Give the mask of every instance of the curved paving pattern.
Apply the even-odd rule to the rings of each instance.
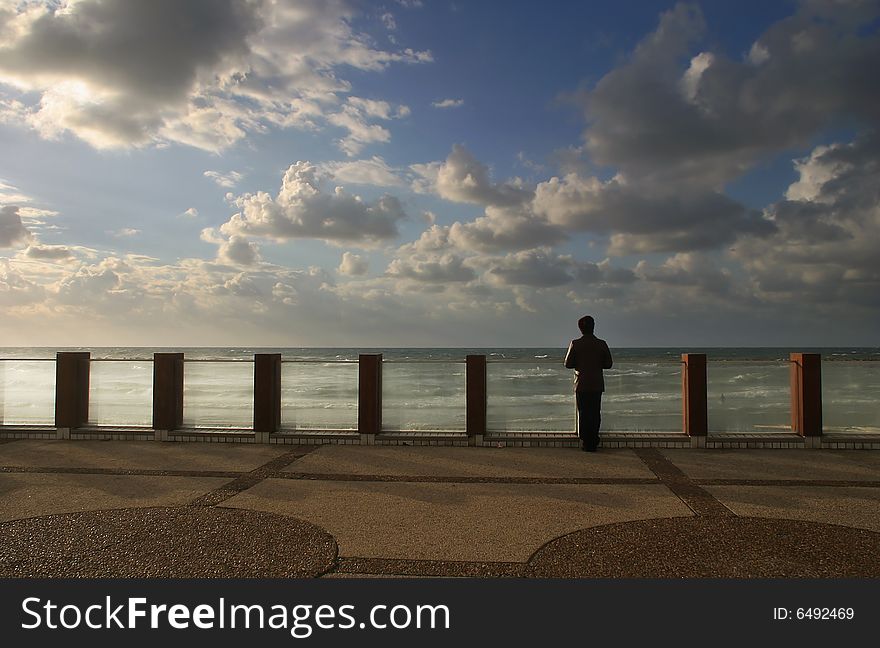
[[[176,578],[214,577],[313,577],[327,572],[336,560],[337,546],[333,537],[315,525],[289,517],[253,511],[206,507],[117,509],[31,518],[0,524],[0,577],[109,577],[114,578],[153,577]]]
[[[581,530],[551,541],[532,556],[525,575],[537,577],[685,578],[694,577],[732,578],[781,578],[880,577],[880,534],[861,529],[791,520],[722,516],[684,518],[665,518],[615,524]]]

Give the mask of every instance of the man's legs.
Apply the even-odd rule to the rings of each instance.
[[[578,433],[584,445],[585,449],[595,449],[599,444],[599,430],[601,422],[601,400],[602,392],[594,391],[577,391],[576,396],[578,415]]]

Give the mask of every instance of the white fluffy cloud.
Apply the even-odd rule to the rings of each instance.
[[[20,89],[18,96],[2,97],[4,120],[24,120],[47,138],[69,132],[98,148],[140,146],[171,141],[217,151],[269,126],[311,128],[330,123],[350,130],[340,143],[348,152],[389,138],[387,131],[369,120],[403,116],[403,108],[383,118],[351,96],[339,106],[341,96],[351,92],[351,84],[336,75],[345,66],[364,71],[378,71],[394,63],[419,63],[431,61],[431,53],[406,49],[391,51],[376,48],[369,38],[351,27],[357,13],[345,0],[213,0],[129,2],[125,0],[70,0],[59,2],[14,3],[6,6],[0,18],[4,46],[0,47],[0,81]]]
[[[413,186],[418,191],[433,191],[443,198],[456,202],[473,203],[486,206],[515,206],[530,199],[531,192],[515,183],[493,183],[490,179],[489,169],[481,163],[463,146],[456,144],[445,161],[412,165],[411,169],[421,178]]]
[[[242,210],[221,226],[220,231],[227,236],[239,235],[267,238],[279,241],[297,238],[314,238],[337,244],[372,246],[397,236],[397,222],[406,217],[399,200],[387,194],[370,203],[338,186],[331,192],[322,192],[317,167],[307,162],[297,162],[289,167],[283,176],[281,188],[275,198],[264,192],[239,196],[233,203]]]
[[[508,250],[519,250],[542,245],[552,245],[565,240],[566,235],[562,229],[535,215],[528,206],[504,207],[489,206],[485,210],[485,214],[469,222],[455,222],[449,228],[449,239],[455,245],[466,250],[481,252],[496,252]]]
[[[413,280],[418,282],[440,284],[452,282],[467,282],[476,278],[476,272],[465,264],[463,258],[455,254],[447,253],[445,254],[431,254],[415,255],[411,257],[394,259],[387,268],[386,274],[391,277]]]
[[[360,276],[366,274],[369,264],[368,260],[359,255],[346,251],[343,254],[340,264],[337,269],[340,274],[350,276]]]

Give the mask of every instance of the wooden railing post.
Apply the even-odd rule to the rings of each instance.
[[[704,446],[708,430],[707,393],[707,359],[706,354],[685,353],[681,355],[682,361],[682,395],[683,417],[683,432],[694,440],[693,445]]]
[[[362,444],[372,444],[375,440],[375,435],[380,433],[382,428],[382,354],[359,354],[358,414],[358,429]]]
[[[184,353],[154,353],[153,370],[153,407],[152,426],[157,434],[156,439],[167,440],[167,432],[180,428],[183,420],[184,357]]]
[[[254,419],[253,426],[256,442],[269,443],[268,435],[279,431],[281,426],[281,354],[254,354]]]
[[[466,430],[470,442],[477,442],[476,437],[485,435],[487,424],[487,367],[485,355],[466,355]]]
[[[791,414],[791,430],[804,437],[809,446],[821,447],[822,425],[822,395],[821,372],[821,355],[816,353],[790,353]]]
[[[90,352],[57,352],[56,357],[56,372],[55,423],[59,438],[69,438],[69,430],[83,426],[88,422],[89,396]]]

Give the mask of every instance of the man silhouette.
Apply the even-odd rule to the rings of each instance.
[[[601,399],[604,388],[603,369],[611,369],[613,362],[607,342],[594,336],[594,319],[590,316],[583,316],[577,323],[583,337],[571,341],[564,362],[565,368],[575,369],[575,391],[578,416],[577,429],[584,451],[595,452],[599,444],[599,431],[601,420]]]

